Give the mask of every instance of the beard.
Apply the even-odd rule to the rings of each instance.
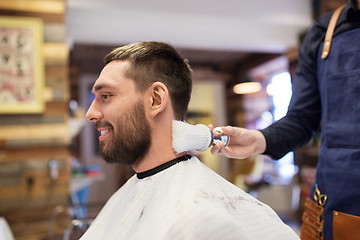
[[[111,135],[99,143],[99,152],[103,159],[108,163],[119,163],[131,165],[140,163],[149,150],[151,142],[151,129],[149,123],[146,118],[145,113],[144,106],[142,102],[139,101],[135,104],[133,109],[122,114],[118,119],[116,123],[116,132],[113,126],[107,122],[102,123],[98,122],[96,124],[96,128],[101,127],[111,127]]]

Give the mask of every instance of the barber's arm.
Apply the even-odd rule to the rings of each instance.
[[[226,148],[223,143],[218,143],[212,147],[211,151],[213,154],[224,155],[230,158],[245,158],[254,154],[259,154],[264,152],[266,148],[266,143],[264,135],[260,131],[256,130],[248,130],[244,128],[235,127],[229,126],[225,126],[227,127],[222,127],[223,135],[230,135],[230,143]]]

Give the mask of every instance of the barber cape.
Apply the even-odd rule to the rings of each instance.
[[[195,157],[189,156],[190,160],[182,161],[142,179],[135,175],[130,178],[109,200],[84,235],[80,240],[92,240],[96,239],[117,240],[123,239],[130,240],[140,239],[161,240],[203,240],[227,240],[232,239],[237,240],[260,239],[288,240],[300,238],[288,226],[284,224],[272,209],[254,198],[226,180],[202,163]]]

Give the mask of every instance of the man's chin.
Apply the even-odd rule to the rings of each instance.
[[[129,165],[131,166],[139,164],[141,161],[141,159],[134,159],[130,157],[130,158],[117,157],[117,156],[110,154],[108,154],[100,150],[100,152],[99,150],[100,155],[105,162],[111,164],[120,164]]]
[[[99,153],[103,160],[108,163],[116,163],[118,162],[115,157],[111,154],[107,153],[109,152],[106,148],[105,144],[102,142],[100,142],[99,149]]]
[[[131,164],[129,163],[125,160],[120,157],[117,156],[119,155],[114,154],[113,151],[109,150],[110,149],[105,149],[105,147],[103,146],[99,146],[99,153],[102,158],[106,163],[115,164],[123,164],[127,165]]]
[[[100,155],[105,162],[108,163],[112,163],[110,164],[116,163],[120,163],[117,159],[106,154],[102,152],[100,152]]]

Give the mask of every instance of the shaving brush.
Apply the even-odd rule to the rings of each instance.
[[[229,144],[230,138],[228,135],[219,136],[214,138],[214,133],[222,133],[222,128],[218,127],[212,130],[207,126],[203,124],[192,125],[184,121],[172,120],[172,146],[175,152],[178,153],[195,150],[196,151],[205,151],[218,142],[223,142],[226,147]]]

